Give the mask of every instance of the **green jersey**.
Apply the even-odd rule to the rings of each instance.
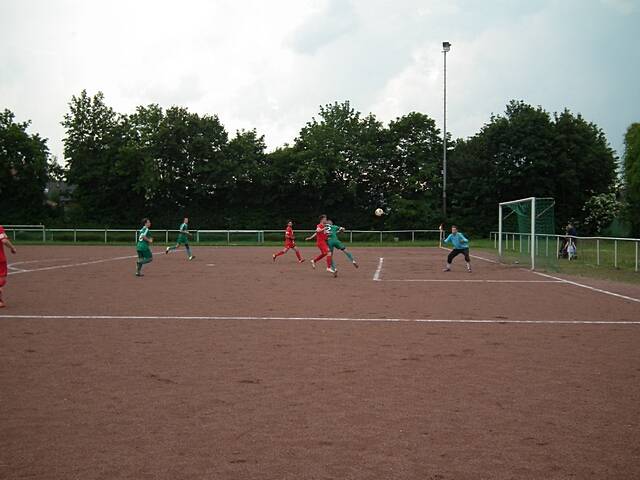
[[[182,223],[179,228],[180,232],[178,236],[177,243],[185,244],[188,243],[188,239],[187,235],[188,229],[188,224],[184,223]]]
[[[137,249],[148,249],[149,247],[149,243],[145,238],[145,237],[150,238],[149,229],[148,227],[144,226],[138,231],[138,234]]]
[[[328,238],[328,246],[333,253],[334,248],[339,248],[337,249],[343,250],[346,248],[338,238],[338,233],[342,227],[335,225],[329,225],[327,229],[329,237]]]
[[[337,235],[341,227],[340,227],[336,225],[330,225],[329,227],[328,225],[329,240],[338,240],[338,239]]]

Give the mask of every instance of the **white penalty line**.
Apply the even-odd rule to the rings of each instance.
[[[544,277],[556,280],[560,282],[572,285],[600,293],[635,302],[640,303],[640,299],[620,294],[603,289],[598,288],[587,285],[559,277],[539,272],[533,271],[531,272],[535,274]]]
[[[559,283],[563,283],[586,289],[599,293],[634,302],[640,303],[640,299],[620,294],[607,290],[590,286],[588,285],[547,274],[535,271],[536,270],[530,270],[522,269],[524,270],[543,277],[555,280]],[[497,261],[473,255],[470,255],[474,258],[476,258],[492,263],[499,263]]]
[[[242,320],[253,321],[319,321],[342,322],[398,323],[469,324],[529,324],[552,325],[640,325],[640,321],[622,320],[618,321],[590,320],[521,320],[499,319],[416,319],[394,318],[361,318],[339,317],[297,317],[275,316],[175,316],[167,315],[163,316],[149,315],[122,316],[117,315],[0,315],[0,319],[24,319],[47,320],[191,320],[224,321]]]
[[[419,282],[442,283],[504,283],[508,284],[513,283],[526,283],[547,284],[551,283],[556,284],[561,284],[565,283],[558,280],[518,280],[496,279],[387,279],[379,281],[390,282]]]
[[[57,265],[46,267],[42,267],[25,270],[14,271],[7,274],[12,275],[27,273],[60,269],[76,267],[96,264],[127,259],[137,258],[137,255],[132,255],[130,256],[126,256],[103,259],[96,260],[76,263],[71,264]]]
[[[380,277],[384,260],[384,258],[380,256],[378,266],[373,276],[373,281],[380,281]]]

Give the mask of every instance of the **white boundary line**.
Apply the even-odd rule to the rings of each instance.
[[[96,264],[127,259],[137,258],[137,255],[130,256],[126,256],[103,259],[91,261],[75,263],[71,264],[57,265],[46,267],[35,268],[33,269],[10,272],[7,274],[11,275],[28,273],[40,271],[44,271],[60,269],[76,267]]]
[[[524,270],[543,277],[547,278],[552,279],[560,283],[564,283],[596,292],[622,299],[635,302],[640,303],[640,299],[620,294],[603,289],[598,288],[587,285],[577,282],[565,279],[533,270],[529,270],[523,269]],[[492,263],[499,263],[499,262],[481,257],[473,255],[470,256]]]
[[[427,323],[450,324],[530,324],[553,325],[640,325],[640,321],[628,321],[624,320],[618,321],[588,320],[520,320],[498,319],[416,319],[394,318],[361,318],[339,317],[305,317],[263,316],[166,316],[146,315],[130,316],[108,315],[0,315],[0,319],[38,319],[47,320],[51,319],[84,320],[197,320],[220,321],[236,320],[263,321],[321,321],[344,322],[370,322],[393,323]]]
[[[539,272],[533,271],[531,272],[535,274],[544,277],[549,278],[565,283],[600,293],[631,301],[640,303],[640,299],[620,294],[606,290],[594,287],[565,279],[551,275]]]
[[[555,284],[561,284],[565,283],[558,280],[512,280],[490,279],[388,279],[379,281],[387,282],[419,282],[442,283],[539,283],[546,284],[550,283]]]
[[[384,260],[384,258],[380,256],[378,266],[373,276],[373,281],[380,281],[380,277]]]
[[[54,258],[56,259],[51,259],[33,260],[25,261],[13,262],[8,266],[16,265],[20,265],[38,263],[46,263],[60,261],[66,261],[71,259],[69,258]]]
[[[12,270],[14,272],[24,272],[27,270],[20,269],[11,265],[7,265],[7,269],[10,270]],[[8,272],[9,274],[12,272]]]

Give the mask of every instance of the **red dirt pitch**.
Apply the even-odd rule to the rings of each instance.
[[[5,297],[8,307],[0,311],[0,478],[77,479],[627,479],[640,478],[640,308],[638,287],[595,284],[614,295],[474,258],[474,274],[467,274],[459,256],[451,273],[441,271],[446,252],[436,249],[355,249],[361,267],[355,270],[338,251],[339,278],[296,262],[292,252],[272,263],[270,248],[195,248],[196,259],[188,263],[183,252],[156,255],[142,278],[135,278],[131,247],[22,247],[14,258]],[[315,248],[302,249],[308,259]]]

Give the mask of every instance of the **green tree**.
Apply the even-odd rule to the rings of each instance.
[[[135,141],[126,118],[118,114],[110,107],[105,104],[104,95],[100,92],[91,98],[84,89],[79,96],[73,96],[69,105],[69,110],[62,123],[66,130],[64,141],[64,154],[67,161],[67,181],[73,188],[73,199],[78,209],[72,220],[79,220],[92,224],[121,226],[136,221],[144,205],[144,196],[139,188],[139,181],[143,167],[140,156],[136,152]]]
[[[582,234],[587,234],[602,235],[604,231],[620,213],[622,210],[623,206],[618,200],[615,192],[611,192],[592,196],[588,199],[583,207],[583,219],[582,224],[585,230]]]
[[[383,156],[384,166],[380,169],[378,187],[383,187],[390,210],[388,226],[395,228],[432,228],[441,220],[440,197],[442,187],[441,176],[441,163],[442,141],[434,120],[422,113],[412,112],[389,123],[388,134]]]
[[[370,165],[378,164],[380,134],[383,126],[371,115],[364,118],[347,102],[320,106],[319,119],[314,118],[303,127],[294,145],[297,160],[294,177],[294,182],[305,192],[298,198],[310,206],[309,211],[317,213],[324,211],[330,212],[341,222],[355,226],[360,226],[367,222],[371,214],[365,213],[366,195],[358,194],[367,189],[363,180],[371,171]]]
[[[633,233],[636,236],[640,236],[640,123],[633,123],[627,130],[625,137],[624,170],[624,179],[625,195],[628,206],[628,217],[632,223]]]
[[[587,121],[580,115],[574,116],[570,111],[566,110],[554,118],[554,136],[553,147],[550,155],[556,164],[553,196],[556,201],[555,214],[560,225],[565,225],[567,221],[574,219],[584,220],[585,211],[581,209],[592,195],[607,195],[612,189],[616,181],[616,158],[613,151],[610,147],[602,130],[592,123]]]
[[[552,197],[556,199],[555,214],[558,227],[571,219],[581,221],[584,215],[583,206],[590,196],[609,192],[615,181],[615,157],[602,131],[595,125],[567,111],[553,117],[540,107],[533,107],[521,101],[512,101],[507,106],[504,116],[493,116],[480,132],[469,139],[456,141],[450,164],[451,211],[453,219],[485,234],[490,229],[496,227],[496,210],[498,202],[526,197]]]
[[[16,123],[14,114],[6,108],[0,115],[0,212],[2,212],[2,221],[6,223],[25,223],[29,224],[45,221],[48,212],[45,206],[45,192],[50,173],[57,167],[49,158],[49,153],[46,141],[37,134],[31,134],[27,132],[30,122]]]

